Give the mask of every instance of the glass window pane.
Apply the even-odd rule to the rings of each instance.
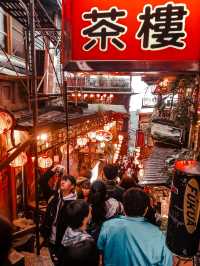
[[[13,19],[12,22],[12,45],[13,43],[12,49],[12,53],[16,56],[20,57],[25,58],[25,50],[24,46],[23,31],[23,26],[15,19]]]
[[[13,39],[13,47],[12,51],[14,55],[20,57],[24,58],[25,56],[24,45],[23,34],[13,29],[12,35]]]

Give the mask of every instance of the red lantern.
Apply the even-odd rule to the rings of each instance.
[[[85,146],[87,144],[88,140],[88,138],[84,137],[81,137],[77,138],[77,145],[79,145],[81,147]]]
[[[8,111],[3,111],[5,110],[0,109],[0,134],[1,134],[9,130],[13,127],[14,122],[14,118],[13,117]]]
[[[96,132],[96,140],[100,141],[101,142],[106,142],[111,141],[113,137],[111,133],[108,131],[103,130],[99,130],[97,131]]]
[[[51,158],[46,155],[44,155],[38,158],[38,166],[41,168],[48,168],[52,166],[53,162]]]
[[[25,152],[23,152],[19,154],[10,164],[11,167],[20,167],[24,166],[27,162],[28,158],[27,160],[27,156]]]

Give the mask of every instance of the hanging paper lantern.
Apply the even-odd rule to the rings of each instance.
[[[105,132],[106,131],[109,131],[110,129],[110,125],[108,124],[107,123],[104,127]]]
[[[20,167],[24,166],[27,162],[28,158],[27,160],[27,156],[25,152],[23,152],[19,154],[10,164],[11,167]]]
[[[107,141],[105,142],[111,141],[113,136],[112,135],[110,132],[103,130],[99,130],[97,131],[96,132],[96,140],[97,140],[101,142]]]
[[[96,132],[94,131],[92,131],[88,133],[88,137],[92,140],[96,138]]]
[[[26,141],[26,139],[27,141],[29,136],[28,132],[24,131],[16,130],[14,130],[14,141],[15,145],[19,145],[21,143]]]
[[[101,148],[104,148],[105,147],[105,143],[103,142],[101,142],[100,145]]]
[[[116,143],[114,144],[113,144],[115,149],[119,148],[118,147],[118,144]]]
[[[122,135],[118,135],[119,142],[122,142],[124,138],[124,136]]]
[[[38,166],[41,168],[48,168],[52,166],[53,162],[51,158],[46,155],[44,155],[38,158]]]
[[[85,146],[87,144],[88,140],[88,138],[84,137],[79,137],[77,140],[77,145],[79,145],[81,147]]]
[[[11,129],[13,125],[14,122],[13,119],[12,115],[10,114],[6,111],[0,110],[0,134],[1,134]]]

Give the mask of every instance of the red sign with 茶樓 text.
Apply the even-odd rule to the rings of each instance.
[[[199,12],[200,4],[199,0],[170,1],[160,0],[139,1],[127,0],[63,0],[63,28],[64,60],[75,61],[81,60],[90,61],[105,61],[118,60],[122,61],[131,60],[156,60],[161,61],[178,60],[200,60]]]

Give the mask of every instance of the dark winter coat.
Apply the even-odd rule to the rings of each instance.
[[[61,243],[62,239],[63,236],[68,224],[67,223],[67,219],[65,211],[67,205],[72,201],[76,199],[76,195],[74,193],[71,198],[66,199],[61,196],[61,195],[58,191],[54,191],[49,187],[48,182],[51,177],[55,174],[53,171],[49,170],[40,178],[40,186],[44,196],[45,196],[46,200],[49,200],[46,212],[43,223],[40,229],[42,235],[45,239],[45,240],[49,241],[51,236],[53,223],[55,219],[55,217],[57,217],[55,225],[56,225],[56,237],[55,246],[59,247]]]
[[[125,190],[120,186],[114,183],[116,182],[108,180],[105,182],[107,191],[108,198],[113,198],[121,202],[123,202],[123,194]]]
[[[95,242],[90,235],[89,236],[86,232],[82,234],[80,230],[75,230],[75,231],[68,227],[62,241],[62,246],[59,253],[59,265],[62,266],[67,266],[65,265],[74,266],[98,266],[98,261],[99,257],[97,248]]]

